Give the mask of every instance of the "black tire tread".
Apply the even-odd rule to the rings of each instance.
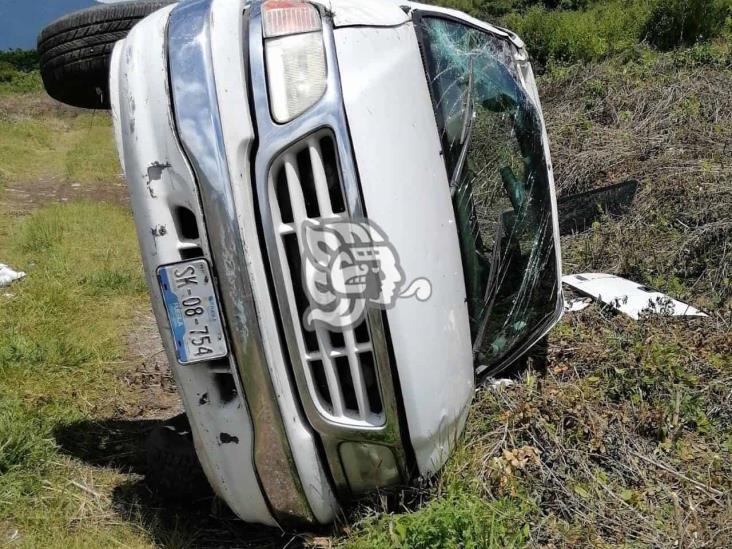
[[[156,9],[170,3],[163,1],[141,2],[134,1],[125,3],[103,4],[70,13],[57,19],[42,30],[38,39],[39,49],[44,47],[46,41],[57,35],[72,31],[76,31],[98,24],[105,26],[114,22],[121,24],[126,21],[129,25],[151,13]],[[156,7],[151,9],[151,5]]]
[[[41,75],[47,92],[56,99],[69,105],[87,108],[109,108],[108,80],[111,55],[117,41],[124,38],[132,27],[142,18],[172,2],[171,0],[147,0],[113,4],[103,4],[63,16],[43,29],[38,38],[38,52],[40,56]]]
[[[41,62],[47,65],[51,65],[59,59],[66,55],[71,55],[76,51],[105,46],[109,44],[114,45],[118,40],[122,39],[126,36],[128,31],[114,31],[71,40],[45,51],[41,57]]]

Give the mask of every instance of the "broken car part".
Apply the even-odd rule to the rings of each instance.
[[[154,12],[113,48],[109,86],[116,141],[128,184],[155,317],[185,406],[198,456],[212,487],[242,519],[269,525],[322,524],[332,521],[341,505],[364,492],[434,474],[443,466],[463,428],[475,383],[475,363],[486,376],[504,369],[543,336],[563,314],[557,209],[545,127],[529,60],[519,37],[456,11],[408,2],[335,0],[327,3],[288,1],[189,0]]]
[[[558,199],[559,222],[560,235],[565,235],[584,231],[603,215],[621,215],[627,211],[633,200],[638,188],[638,180],[629,180],[623,182],[563,197]]]
[[[640,284],[614,275],[599,273],[584,273],[562,276],[562,281],[573,289],[582,294],[587,295],[637,320],[643,316],[651,315],[674,316],[693,316],[704,317],[708,315],[689,305],[674,299],[667,295]]]
[[[578,298],[573,298],[565,299],[564,306],[565,312],[578,312],[583,310],[589,306],[592,302],[592,299],[588,297],[580,297]]]

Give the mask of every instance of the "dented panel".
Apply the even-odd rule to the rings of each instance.
[[[427,301],[399,299],[393,308],[386,312],[410,435],[420,473],[433,474],[443,465],[461,431],[473,390],[473,371],[467,311],[459,246],[447,179],[440,154],[440,144],[414,28],[409,24],[394,29],[364,28],[337,29],[335,35],[345,105],[358,167],[365,208],[369,219],[381,227],[398,253],[402,268],[408,277],[424,277],[432,282],[432,294]]]
[[[200,461],[212,486],[237,514],[246,520],[269,524],[275,524],[261,492],[252,462],[252,427],[247,409],[231,392],[243,394],[227,360],[186,366],[178,365],[168,320],[155,272],[159,266],[178,262],[193,255],[210,258],[206,231],[194,178],[176,139],[167,90],[167,65],[164,44],[165,29],[172,6],[157,12],[137,25],[124,40],[117,44],[112,58],[110,84],[112,109],[118,148],[128,184],[151,300],[169,362],[187,411]],[[226,441],[238,443],[221,443],[222,432]],[[184,211],[189,212],[184,219],[180,213]]]

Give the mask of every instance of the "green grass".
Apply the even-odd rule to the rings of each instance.
[[[0,181],[11,182],[28,182],[55,177],[71,182],[91,183],[106,182],[118,179],[120,171],[112,136],[111,120],[104,114],[74,112],[72,116],[53,116],[52,112],[45,118],[12,113],[3,117],[0,109]]]
[[[521,36],[533,58],[543,65],[553,62],[571,62],[596,60],[629,49],[641,40],[642,29],[650,8],[648,2],[638,1],[615,0],[610,2],[600,2],[585,10],[574,11],[548,10],[542,6],[531,7],[525,14],[510,14],[504,18],[505,25]]]
[[[669,51],[682,46],[691,46],[718,39],[726,43],[732,30],[732,0],[611,0],[590,2],[584,10],[547,9],[542,3],[534,4],[524,12],[510,12],[502,18],[502,23],[523,38],[531,57],[542,66],[557,64],[597,61],[622,53],[631,53],[640,45],[649,45],[658,49]]]
[[[367,518],[357,528],[356,533],[343,542],[343,546],[354,549],[386,549],[391,547],[415,549],[423,549],[461,547],[467,549],[523,547],[528,542],[530,502],[524,499],[506,497],[495,500],[486,500],[477,496],[475,490],[459,489],[450,485],[448,492],[433,499],[417,512],[408,514],[382,514]]]
[[[6,290],[11,296],[0,296],[0,522],[20,531],[22,546],[93,544],[93,536],[100,535],[94,521],[69,528],[85,494],[69,482],[86,483],[85,476],[93,475],[98,491],[118,479],[114,471],[92,471],[58,453],[53,430],[72,422],[111,414],[117,405],[129,400],[115,370],[124,358],[127,334],[134,314],[146,305],[146,292],[133,225],[128,213],[119,206],[88,203],[45,206],[18,221],[4,217],[0,223],[0,247],[3,251],[3,260],[27,272],[27,277]],[[115,527],[103,535],[109,543]],[[128,527],[126,535],[135,538],[134,529]]]
[[[21,93],[40,92],[43,90],[42,81],[39,71],[36,70],[27,72],[17,70],[6,62],[0,61],[0,96]]]

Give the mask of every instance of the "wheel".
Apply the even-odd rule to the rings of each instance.
[[[145,444],[147,466],[145,478],[149,487],[160,496],[171,501],[186,502],[208,496],[213,494],[196,454],[188,420],[184,413],[154,428],[148,436]]]
[[[37,47],[40,58],[40,70],[45,89],[50,96],[69,105],[86,108],[109,108],[108,78],[111,54],[115,43],[126,36],[130,29],[142,18],[173,2],[165,0],[144,0],[138,1],[99,5],[63,16],[44,28],[39,35]]]

